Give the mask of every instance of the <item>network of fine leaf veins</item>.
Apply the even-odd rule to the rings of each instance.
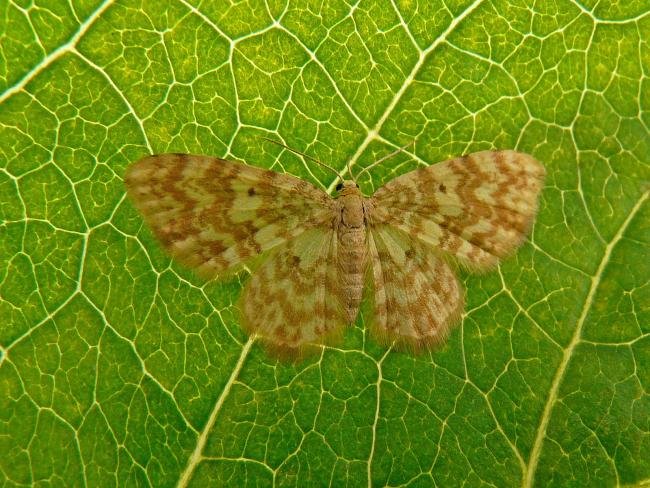
[[[528,132],[543,136],[535,143],[541,147],[559,134],[569,138],[574,148],[582,147],[571,129],[579,123],[579,109],[568,120],[537,113],[526,98],[532,86],[523,86],[511,73],[513,58],[500,55],[498,44],[467,48],[459,31],[486,7],[478,0],[453,13],[443,4],[450,20],[430,38],[413,30],[398,3],[389,2],[391,26],[407,47],[403,65],[376,62],[369,42],[355,32],[365,3],[357,3],[335,23],[321,30],[319,39],[305,38],[290,25],[291,6],[279,12],[265,11],[270,21],[255,33],[239,34],[237,24],[226,29],[199,8],[181,1],[179,19],[167,29],[144,29],[162,56],[154,61],[171,66],[170,37],[189,22],[212,34],[227,53],[222,62],[188,81],[187,73],[170,70],[171,79],[155,80],[160,99],[142,109],[138,88],[154,70],[130,74],[134,88],[120,86],[116,79],[122,73],[97,60],[104,55],[83,43],[103,17],[121,7],[108,0],[86,16],[75,15],[79,26],[71,36],[47,51],[0,95],[2,105],[18,100],[43,112],[62,126],[80,123],[83,135],[103,141],[95,156],[84,154],[79,159],[91,162],[92,169],[62,166],[78,143],[59,134],[50,139],[57,151],[36,142],[37,162],[26,168],[5,167],[1,173],[17,195],[21,213],[4,221],[5,226],[24,222],[26,230],[17,237],[19,252],[12,269],[44,269],[47,258],[36,259],[29,243],[31,228],[56,233],[62,247],[72,242],[77,266],[61,260],[62,271],[53,279],[67,284],[68,291],[52,301],[48,282],[36,283],[33,293],[40,315],[0,350],[1,365],[16,365],[20,348],[36,334],[47,329],[71,307],[82,301],[88,314],[99,318],[102,335],[115,337],[137,361],[136,388],[152,384],[176,410],[187,430],[199,440],[182,473],[190,476],[201,459],[211,459],[204,451],[206,436],[230,396],[253,390],[239,375],[248,359],[253,350],[229,315],[230,289],[203,285],[159,255],[152,240],[133,224],[117,187],[128,156],[171,148],[207,152],[302,175],[331,192],[337,181],[305,161],[260,144],[258,137],[274,137],[337,167],[361,167],[414,139],[414,147],[361,182],[367,193],[414,166],[430,164],[432,155],[442,158],[491,145],[493,140],[480,140],[481,118],[505,101],[522,104],[526,115],[518,124],[513,138],[497,127],[491,136],[520,148]],[[91,293],[82,280],[91,280],[90,268],[100,276],[92,281],[113,291],[119,285],[93,263],[94,256],[110,255],[114,242],[107,240],[105,249],[90,241],[108,237],[125,242],[126,283],[132,290],[142,273],[154,276],[152,299],[137,321],[146,325],[161,315],[173,329],[183,356],[192,342],[207,352],[212,347],[201,333],[218,324],[224,332],[222,340],[236,347],[220,370],[226,382],[210,410],[209,422],[204,426],[179,399],[178,389],[192,374],[182,370],[174,384],[156,373],[156,361],[167,354],[162,343],[151,351],[134,339],[140,332],[123,328],[110,309],[116,302]],[[582,179],[573,191],[557,191],[559,198],[575,198],[584,205],[587,224],[603,254],[594,270],[585,270],[571,257],[556,254],[532,238],[530,247],[539,257],[590,282],[583,309],[570,336],[543,327],[533,311],[566,289],[562,285],[529,304],[509,285],[513,278],[498,268],[482,299],[479,292],[465,314],[477,334],[489,333],[470,319],[506,298],[517,311],[501,328],[509,336],[518,317],[523,317],[563,359],[550,390],[549,403],[558,399],[562,375],[575,348],[589,342],[582,338],[582,327],[611,254],[648,195],[633,203],[629,217],[610,232],[592,211]],[[355,330],[357,349],[329,349],[301,368],[292,380],[282,379],[274,386],[284,392],[314,373],[321,381],[319,411],[328,401],[346,404],[349,400],[336,385],[325,385],[328,371],[337,369],[330,357],[367,368],[374,389],[375,407],[370,429],[372,442],[365,459],[370,477],[382,415],[382,392],[387,391],[407,399],[407,404],[432,416],[441,425],[431,466],[437,465],[442,437],[453,434],[454,409],[434,409],[423,386],[414,389],[392,369],[390,379],[384,367],[391,361],[390,351],[377,351],[366,347],[362,329]],[[468,370],[464,337],[473,338],[463,327],[457,336],[462,368],[456,371],[434,356],[403,361],[425,363],[432,377],[443,376],[458,385],[456,401],[469,390],[485,403],[491,425],[482,435],[496,432],[505,442],[525,476],[534,473],[549,416],[545,410],[530,455],[521,451],[517,438],[492,409],[501,376],[519,365],[513,354],[487,384],[475,381]],[[30,88],[57,66],[64,66],[72,78],[79,67],[89,70],[94,84],[103,83],[110,99],[123,107],[120,119],[103,127],[81,110],[68,111],[64,103],[53,109]],[[290,73],[293,80],[278,105],[265,110],[258,94],[247,92],[241,84],[247,68],[255,73],[256,65],[249,58],[257,38],[267,35],[290,40],[301,62],[286,66],[277,58],[260,56],[270,76]],[[449,49],[485,68],[470,84],[477,87],[496,71],[508,88],[506,94],[484,101],[478,108],[457,94],[460,77],[449,87],[426,70],[437,52]],[[188,120],[166,128],[165,106],[179,102],[175,90],[186,89],[191,95],[202,79],[225,74],[233,81],[234,102],[216,91],[209,103],[191,103]],[[294,94],[314,82],[315,72],[330,91],[320,102],[323,108],[337,104],[346,116],[335,118],[332,110],[319,118],[312,116],[313,106],[303,106]],[[54,204],[37,209],[20,189],[54,167],[53,175],[43,182],[43,193],[53,192],[72,202],[72,209],[62,210]],[[341,80],[342,73],[332,71],[322,52],[333,52],[351,64],[358,52],[368,52],[367,80]],[[419,128],[418,123],[398,125],[396,117],[422,121],[437,103],[455,108],[460,115],[455,122],[440,121],[440,137],[431,141],[434,128]],[[188,310],[189,322],[166,302],[173,289],[203,304],[199,312]],[[228,108],[234,115],[233,131],[219,134],[207,119],[215,106]],[[617,84],[615,75],[594,90],[583,73],[577,107]],[[125,117],[136,129],[125,150],[111,136]],[[541,36],[519,25],[508,28],[525,39],[536,38],[541,42],[563,34],[562,24]],[[406,103],[413,84],[431,89],[435,95],[419,106]],[[573,4],[592,26],[589,45],[595,40],[597,27],[609,25],[581,5]],[[96,191],[108,201],[96,211],[83,203]],[[395,46],[385,36],[390,30],[376,25],[379,39],[373,45]],[[300,451],[300,446],[281,464],[263,467],[275,475]],[[76,434],[78,427],[56,411],[54,416]],[[362,109],[374,96],[382,102],[368,114]],[[186,57],[188,71],[200,64],[197,53]],[[33,137],[18,121],[15,126],[23,139]],[[638,26],[646,14],[620,21]],[[542,67],[543,76],[559,70],[558,64]],[[103,89],[82,103],[99,103]],[[11,313],[19,313],[21,307],[4,300]],[[101,412],[101,402],[96,391],[91,404]],[[315,425],[301,434],[322,436]],[[150,268],[143,272],[136,263],[144,258]],[[338,34],[349,25],[353,26],[349,38]],[[588,49],[576,49],[576,55],[587,59]],[[209,380],[198,390],[207,391],[215,384]],[[53,328],[59,335],[66,331],[64,323]],[[471,127],[458,136],[453,128]],[[11,5],[28,17],[29,9]],[[30,401],[37,406],[41,401],[31,393]],[[546,122],[544,131],[538,128],[540,117]],[[297,123],[310,120],[307,130]],[[626,146],[615,134],[614,143]],[[134,465],[139,462],[126,450]],[[292,114],[293,121],[279,114]],[[113,186],[111,191],[96,190]]]

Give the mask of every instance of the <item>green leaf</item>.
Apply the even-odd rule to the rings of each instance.
[[[0,483],[6,486],[42,485],[91,486],[142,485],[318,486],[604,486],[640,484],[650,479],[650,206],[648,202],[650,174],[650,10],[646,2],[483,0],[309,1],[175,2],[23,0],[5,3],[0,21],[0,453]],[[294,174],[327,188],[334,182],[327,172],[258,139],[271,136],[337,167],[366,165],[415,138],[417,162],[401,154],[373,169],[361,185],[366,194],[415,166],[494,146],[530,152],[547,166],[548,178],[531,241],[492,273],[462,276],[467,292],[466,316],[444,347],[419,357],[387,350],[370,341],[363,326],[368,304],[341,344],[296,365],[275,362],[240,330],[234,306],[245,277],[205,284],[168,259],[125,196],[122,177],[129,163],[150,152],[194,152],[228,157]]]

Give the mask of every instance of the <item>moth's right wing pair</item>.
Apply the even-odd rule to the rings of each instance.
[[[326,336],[336,334],[346,323],[342,299],[337,287],[336,248],[337,243],[332,221],[336,204],[330,196],[307,182],[292,176],[212,157],[183,154],[163,154],[143,158],[127,169],[125,181],[129,195],[167,251],[181,263],[196,270],[199,275],[209,278],[235,272],[245,264],[257,265],[240,298],[243,325],[249,332],[256,333],[278,352],[294,352],[306,344],[322,342]]]
[[[491,268],[522,243],[533,222],[545,173],[543,166],[529,155],[508,150],[480,152],[449,160],[402,175],[379,189],[370,201],[369,236],[374,303],[373,332],[380,338],[417,349],[442,341],[463,310],[463,291],[447,261],[449,257],[470,269],[482,270]]]

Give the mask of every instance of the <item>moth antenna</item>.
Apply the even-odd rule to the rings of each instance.
[[[409,146],[415,143],[414,139],[407,144],[401,147],[387,155],[372,163],[368,166],[362,169],[354,178],[355,181],[365,172],[369,171],[372,168],[386,160],[405,150]]]
[[[343,180],[343,175],[330,166],[310,156],[292,148],[278,141],[264,137],[260,137],[267,141],[271,142],[284,148],[309,160],[314,162],[327,169],[331,171],[339,178]]]

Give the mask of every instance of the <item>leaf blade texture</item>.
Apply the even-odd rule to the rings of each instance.
[[[542,2],[524,6],[510,2],[359,2],[355,9],[342,2],[263,4],[252,0],[225,7],[221,4],[93,2],[39,3],[36,9],[8,3],[1,27],[0,104],[0,418],[0,478],[9,486],[43,483],[89,486],[228,484],[301,486],[312,482],[337,485],[403,485],[592,486],[639,485],[649,478],[648,446],[648,220],[648,8],[645,2]],[[163,254],[124,193],[122,177],[128,165],[145,154],[172,152],[215,155],[298,176],[327,190],[333,177],[285,152],[259,144],[259,136],[276,138],[341,170],[349,160],[356,171],[416,138],[418,152],[376,167],[359,182],[366,195],[420,165],[486,149],[510,148],[531,154],[547,168],[546,185],[530,242],[491,273],[459,275],[467,293],[464,320],[437,354],[414,357],[373,345],[364,332],[365,310],[342,344],[297,366],[276,364],[243,335],[233,308],[242,286],[236,278],[206,287]]]

